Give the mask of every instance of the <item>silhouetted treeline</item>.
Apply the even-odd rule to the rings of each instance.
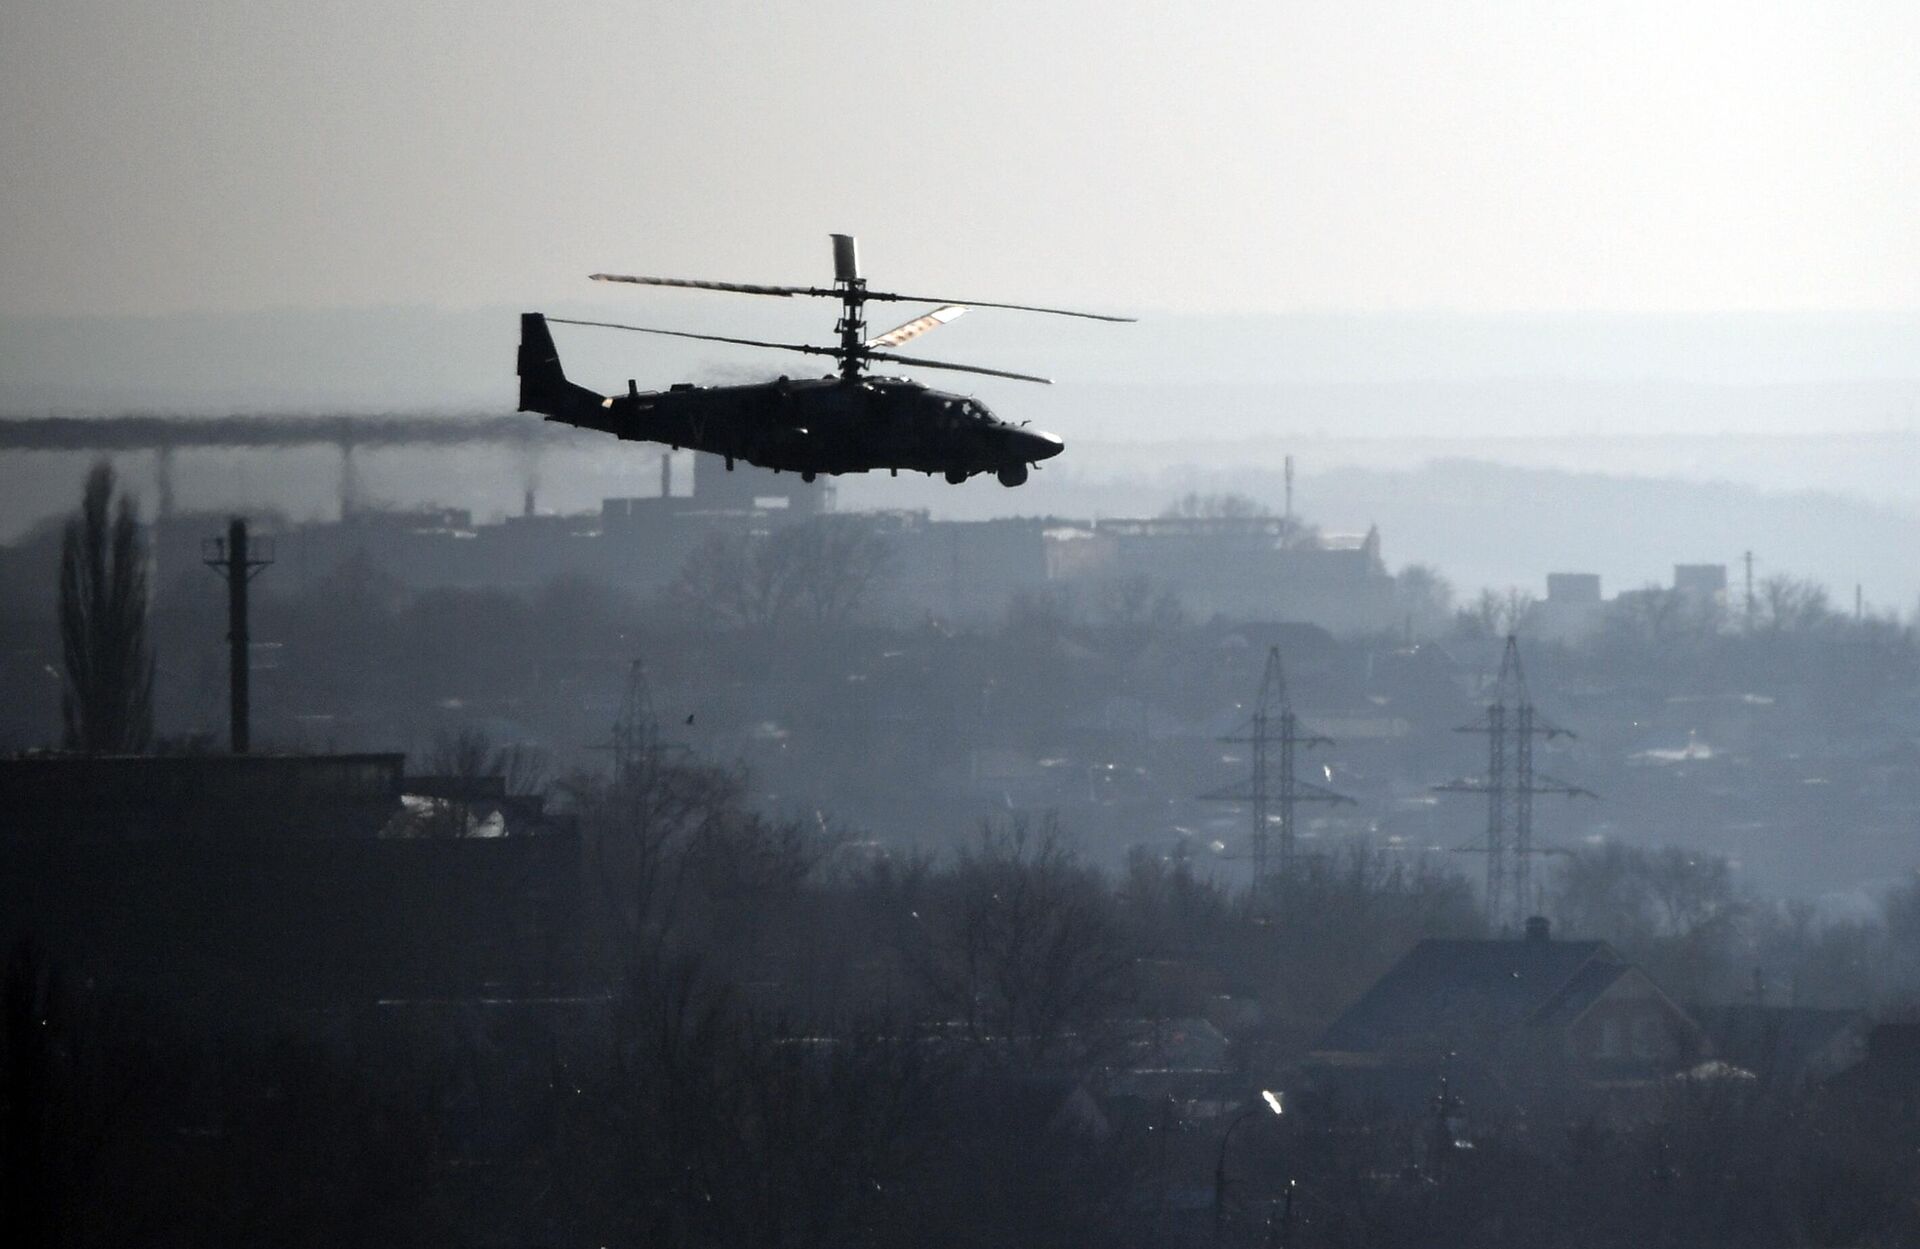
[[[1296,877],[1254,897],[1195,875],[1189,862],[1138,854],[1119,877],[1090,868],[1051,821],[1006,816],[950,856],[899,857],[817,819],[772,819],[753,810],[747,777],[664,750],[643,754],[617,777],[572,775],[559,788],[582,820],[600,1008],[586,1033],[562,1036],[554,1017],[533,1026],[533,1070],[514,1092],[488,1091],[486,1038],[434,1007],[379,1046],[340,1047],[326,1016],[192,1015],[109,979],[71,978],[46,951],[20,945],[9,962],[0,1125],[6,1148],[5,1219],[24,1245],[306,1243],[685,1245],[1202,1243],[1333,1245],[1892,1245],[1918,1230],[1904,1166],[1920,1127],[1863,1110],[1856,1095],[1702,1075],[1621,1119],[1541,1105],[1497,1119],[1414,1095],[1387,1111],[1304,1101],[1243,1134],[1217,1215],[1207,1195],[1224,1121],[1197,1103],[1125,1093],[1142,1028],[1177,1019],[1218,1019],[1241,1093],[1278,1084],[1331,1019],[1419,938],[1484,932],[1470,889],[1445,866],[1360,845],[1304,858]],[[1824,962],[1846,932],[1759,911],[1728,887],[1724,867],[1679,851],[1583,854],[1562,875],[1556,910],[1681,983],[1711,984],[1754,948],[1792,957],[1797,994],[1844,997],[1858,968]],[[1886,976],[1920,967],[1920,886],[1890,896],[1881,920],[1852,929]]]
[[[6,1220],[28,1244],[332,1243],[686,1245],[1195,1243],[1218,1234],[1229,1243],[1360,1244],[1799,1245],[1896,1243],[1916,1229],[1902,1164],[1920,1127],[1863,1109],[1858,1092],[1772,1085],[1709,1071],[1620,1117],[1545,1103],[1493,1118],[1420,1092],[1384,1109],[1301,1100],[1283,1120],[1248,1125],[1218,1212],[1207,1199],[1224,1121],[1201,1102],[1129,1093],[1143,1032],[1183,1020],[1217,1021],[1236,1098],[1279,1084],[1333,1018],[1420,938],[1485,933],[1470,887],[1443,862],[1362,844],[1302,855],[1296,875],[1256,894],[1209,879],[1186,856],[1137,853],[1118,875],[1090,866],[1054,820],[1008,813],[948,855],[899,854],[818,817],[776,818],[757,810],[749,777],[656,743],[609,774],[571,773],[552,790],[582,824],[592,994],[550,1007],[528,999],[523,1035],[476,1024],[475,1007],[416,1001],[391,1025],[342,1045],[339,1022],[371,1003],[287,1016],[241,999],[186,1008],[107,974],[69,974],[55,954],[25,943],[9,962],[0,1103]],[[1563,931],[1609,938],[1680,994],[1723,1001],[1756,959],[1801,1002],[1896,1006],[1920,981],[1920,885],[1890,893],[1877,916],[1840,924],[1740,895],[1723,863],[1688,851],[1584,850],[1559,871],[1552,905]],[[445,743],[451,762],[490,750],[472,738]]]

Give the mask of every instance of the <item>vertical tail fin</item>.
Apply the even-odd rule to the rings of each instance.
[[[563,418],[584,403],[596,409],[601,405],[602,396],[568,381],[560,364],[556,348],[543,313],[524,313],[521,318],[521,340],[518,353],[519,409]]]

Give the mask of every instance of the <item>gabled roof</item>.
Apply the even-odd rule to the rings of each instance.
[[[1123,1061],[1128,1071],[1223,1071],[1229,1068],[1229,1040],[1205,1017],[1184,1017],[1162,1021],[1142,1021],[1128,1037]]]
[[[1429,940],[1422,941],[1329,1028],[1316,1049],[1370,1053],[1409,1044],[1474,1048],[1526,1023],[1571,1022],[1631,967],[1604,942],[1533,940]]]
[[[1634,968],[1622,962],[1594,959],[1583,966],[1571,980],[1529,1016],[1527,1022],[1536,1026],[1551,1027],[1568,1027],[1580,1018],[1596,1001]]]

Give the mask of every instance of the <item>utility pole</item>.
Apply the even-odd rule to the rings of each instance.
[[[339,516],[343,523],[351,520],[359,508],[361,490],[359,474],[356,461],[356,446],[350,432],[343,423],[336,441],[340,453],[339,490]]]
[[[1250,774],[1246,782],[1201,795],[1203,800],[1245,803],[1250,806],[1252,827],[1249,851],[1253,862],[1254,891],[1257,895],[1271,884],[1269,832],[1272,811],[1277,807],[1279,820],[1278,877],[1283,881],[1291,879],[1295,852],[1297,804],[1304,802],[1353,803],[1352,799],[1296,777],[1296,756],[1298,748],[1332,744],[1329,738],[1301,734],[1289,698],[1278,646],[1270,647],[1257,701],[1248,722],[1221,741],[1250,745]],[[1271,754],[1278,747],[1277,765]]]
[[[163,443],[154,449],[155,479],[157,499],[156,520],[171,520],[175,510],[175,493],[172,467],[173,451],[172,445]]]
[[[1755,624],[1755,602],[1753,572],[1753,552],[1749,549],[1744,554],[1744,580],[1745,600],[1744,605],[1746,630],[1751,633]]]
[[[236,516],[230,520],[227,538],[210,538],[203,543],[203,562],[222,576],[228,584],[229,615],[230,715],[231,752],[239,756],[250,752],[250,676],[248,584],[255,575],[273,562],[271,542],[262,542],[250,548],[245,519]]]
[[[1282,540],[1284,545],[1289,547],[1293,546],[1294,490],[1294,457],[1290,453],[1284,457],[1284,477],[1285,489],[1284,520]]]
[[[1531,906],[1532,858],[1540,852],[1533,844],[1533,795],[1544,793],[1596,797],[1591,791],[1536,772],[1533,763],[1534,740],[1576,736],[1539,716],[1528,693],[1517,647],[1517,636],[1509,633],[1491,700],[1481,717],[1455,731],[1487,735],[1489,743],[1487,774],[1434,786],[1438,792],[1485,794],[1488,808],[1485,844],[1471,849],[1487,854],[1486,904],[1490,920],[1519,929]]]
[[[1429,1150],[1429,1176],[1434,1179],[1440,1179],[1455,1151],[1461,1146],[1460,1129],[1463,1125],[1465,1108],[1462,1099],[1451,1093],[1449,1077],[1442,1075],[1438,1093],[1431,1103],[1434,1113]]]

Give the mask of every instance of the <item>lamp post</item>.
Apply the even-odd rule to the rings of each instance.
[[[1223,1134],[1217,1157],[1213,1197],[1214,1237],[1216,1245],[1224,1243],[1226,1176],[1227,1153],[1234,1131],[1247,1120],[1267,1111],[1277,1117],[1284,1113],[1281,1097],[1271,1090],[1261,1090],[1261,1102],[1243,1111],[1232,1120]]]
[[[1280,1249],[1293,1249],[1293,1224],[1296,1183],[1293,1179],[1288,1179],[1282,1198],[1282,1209],[1277,1228],[1270,1213],[1268,1226],[1270,1246],[1276,1246]]]

